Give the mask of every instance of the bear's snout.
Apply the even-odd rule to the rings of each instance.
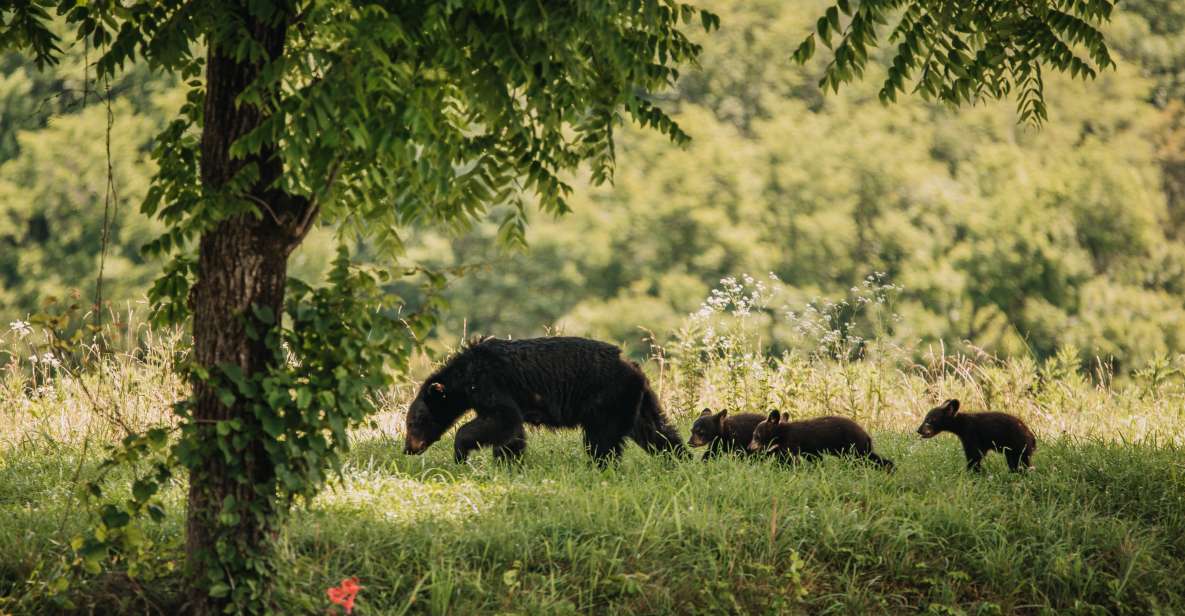
[[[423,452],[426,448],[426,443],[422,440],[409,435],[406,440],[405,445],[405,453],[413,455],[417,455]]]

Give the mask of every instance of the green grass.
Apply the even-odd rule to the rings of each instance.
[[[924,441],[902,432],[873,432],[877,448],[899,465],[892,475],[841,458],[790,468],[768,462],[724,459],[708,463],[650,458],[633,446],[618,466],[603,471],[586,462],[575,433],[538,431],[521,466],[498,466],[485,452],[466,465],[453,464],[447,439],[419,458],[404,456],[392,439],[372,438],[356,444],[342,481],[296,514],[278,544],[281,607],[288,613],[322,613],[327,606],[324,589],[351,575],[362,578],[359,614],[578,613],[895,613],[920,610],[935,613],[1181,613],[1185,605],[1185,451],[1178,446],[1066,438],[1041,442],[1031,474],[1009,475],[1000,456],[989,457],[988,472],[976,477],[962,471],[962,454],[953,436]],[[43,613],[26,578],[64,551],[63,541],[82,526],[79,515],[67,511],[79,450],[29,441],[6,450],[0,465],[0,591],[0,607],[18,613]],[[172,608],[181,580],[167,573],[139,586],[114,577],[94,582],[74,600],[104,608]],[[182,522],[175,506],[159,535],[179,542]],[[168,550],[155,555],[161,572],[180,555]]]
[[[789,356],[773,358],[734,344],[726,354],[696,348],[647,362],[653,385],[684,436],[703,405],[746,411],[780,408],[797,417],[842,413],[870,429],[878,452],[896,461],[893,474],[840,458],[791,467],[757,459],[677,460],[649,457],[632,445],[619,464],[603,470],[588,462],[576,431],[533,431],[521,465],[498,465],[484,451],[463,466],[453,463],[450,436],[419,457],[405,456],[400,441],[410,386],[383,392],[374,426],[358,430],[341,480],[295,512],[277,541],[276,598],[282,613],[324,614],[329,606],[324,590],[353,575],[363,583],[356,614],[871,614],[882,613],[1009,614],[1185,614],[1185,387],[1180,360],[1153,373],[1088,378],[1069,360],[996,359],[924,354],[920,360],[879,352],[858,363]],[[53,613],[58,607],[45,592],[73,558],[69,541],[87,528],[87,512],[76,502],[77,478],[91,478],[106,444],[119,440],[123,423],[135,429],[171,420],[168,404],[185,395],[184,381],[172,367],[179,348],[165,342],[103,358],[103,378],[46,372],[11,363],[0,376],[0,615]],[[177,613],[183,593],[184,485],[165,492],[167,519],[146,529],[160,546],[142,556],[139,576],[118,570],[75,580],[66,595],[83,613]],[[958,441],[948,434],[925,442],[912,432],[929,406],[949,396],[962,399],[964,408],[1006,410],[1022,416],[1037,433],[1036,471],[1011,475],[999,454],[990,455],[983,475],[967,474]],[[130,470],[115,481],[128,489]]]

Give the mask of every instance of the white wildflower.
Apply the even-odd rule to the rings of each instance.
[[[18,320],[10,322],[10,331],[16,333],[19,337],[23,338],[32,333],[32,329],[29,323],[21,320]]]

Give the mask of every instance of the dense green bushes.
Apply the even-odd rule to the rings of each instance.
[[[498,214],[457,239],[427,228],[409,234],[409,256],[432,267],[477,266],[450,287],[451,308],[436,335],[451,342],[463,332],[524,336],[552,327],[629,343],[641,354],[645,330],[672,331],[722,277],[775,272],[787,306],[796,307],[817,296],[837,300],[873,271],[902,286],[892,338],[922,349],[940,339],[1008,355],[1050,356],[1063,346],[1076,348],[1083,362],[1106,361],[1122,373],[1185,350],[1185,248],[1180,241],[1185,213],[1182,166],[1178,67],[1185,64],[1181,9],[1157,0],[1124,2],[1109,33],[1122,61],[1088,85],[1051,78],[1048,88],[1053,115],[1040,131],[1018,124],[1010,102],[951,111],[909,98],[885,109],[877,101],[878,79],[852,84],[838,95],[821,95],[815,85],[821,65],[796,68],[787,57],[819,8],[784,2],[707,3],[721,15],[722,29],[706,39],[701,68],[685,75],[677,92],[663,101],[695,141],[677,150],[661,136],[623,129],[614,187],[576,190],[573,213],[556,221],[538,214],[528,230],[530,252],[507,255],[496,243]],[[105,112],[96,105],[79,112],[82,49],[75,49],[74,60],[45,75],[9,56],[0,65],[0,320],[21,319],[49,295],[93,294],[102,219]],[[135,73],[112,85],[116,116],[112,147],[120,202],[114,221],[106,297],[117,300],[139,299],[160,265],[142,260],[135,249],[160,229],[135,212],[151,172],[145,152],[166,111],[181,103],[177,88],[155,76]],[[295,273],[305,279],[324,269],[332,254],[331,232],[322,229],[296,254]],[[783,326],[769,339],[777,349],[796,345],[793,327]]]

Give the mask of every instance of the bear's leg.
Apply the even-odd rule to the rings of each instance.
[[[894,469],[894,463],[890,460],[882,457],[875,453],[870,451],[864,458],[868,461],[883,469],[891,471]]]
[[[1010,471],[1015,472],[1022,470],[1020,465],[1022,457],[1023,451],[1010,448],[1006,448],[1004,452]]]
[[[494,448],[493,454],[495,459],[509,461],[518,461],[526,447],[525,432],[520,424],[517,430],[508,441]]]
[[[973,444],[964,444],[964,450],[967,463],[967,470],[975,472],[981,472],[981,463],[985,453]]]
[[[638,389],[630,390],[615,403],[622,405],[634,404],[636,411],[632,415],[633,426],[628,435],[650,454],[669,452],[682,456],[687,455],[682,439],[677,430],[669,424],[661,409],[655,396],[643,381]],[[621,413],[620,407],[615,411]]]
[[[499,417],[484,417],[480,416],[460,427],[457,432],[454,444],[455,460],[459,463],[464,462],[471,451],[484,446],[498,446],[506,444],[517,435],[522,433],[522,423],[509,422]],[[523,444],[525,448],[525,439]]]
[[[580,413],[580,425],[584,432],[585,451],[603,468],[610,460],[618,457],[623,448],[623,441],[632,431],[637,413],[638,394],[636,389],[630,390],[617,389],[604,391],[585,401]]]
[[[776,454],[776,459],[781,463],[788,466],[795,467],[799,466],[803,461],[803,457],[799,454],[791,451],[779,449]]]
[[[603,442],[595,441],[591,441],[586,438],[586,449],[600,467],[606,467],[610,462],[615,461],[619,458],[622,450],[622,443],[610,444]]]
[[[636,441],[649,453],[670,452],[678,454],[684,454],[684,449],[681,438],[677,431],[665,421],[664,417],[658,416],[651,420],[650,426],[643,426],[634,432]]]
[[[823,454],[816,451],[806,451],[800,453],[798,457],[805,464],[817,465],[821,463],[823,459]],[[842,456],[846,453],[842,449],[837,451],[832,451],[826,452],[838,456]]]
[[[1031,462],[1032,449],[1026,447],[1021,454],[1021,461],[1023,464],[1023,470],[1031,470],[1034,468]]]
[[[607,430],[602,427],[586,426],[584,428],[584,439],[586,450],[599,466],[604,467],[611,461],[619,457],[623,447],[624,435],[614,430]]]

